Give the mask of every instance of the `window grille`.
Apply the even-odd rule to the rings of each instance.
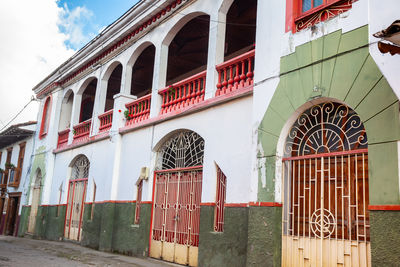
[[[140,181],[137,186],[137,195],[136,202],[135,215],[135,219],[134,223],[137,224],[139,224],[140,214],[141,207],[142,195],[143,180],[140,180]]]
[[[78,179],[88,178],[89,174],[90,163],[86,156],[82,155],[75,160],[72,169],[71,179],[73,180]]]
[[[161,149],[161,164],[159,164],[163,170],[168,169],[184,168],[189,167],[199,166],[203,164],[204,148],[204,139],[194,132],[190,131],[185,131],[179,133],[175,135],[166,142]]]
[[[217,167],[217,182],[216,203],[215,207],[214,226],[214,230],[217,232],[223,232],[224,226],[224,207],[226,196],[226,176],[219,167],[218,165]]]

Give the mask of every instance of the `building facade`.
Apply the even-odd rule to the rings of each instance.
[[[78,241],[84,246],[131,255],[152,257],[191,266],[325,266],[329,265],[388,266],[398,264],[400,252],[393,244],[399,241],[400,197],[398,157],[400,81],[396,72],[400,64],[397,55],[382,54],[377,47],[378,39],[372,35],[386,28],[395,20],[400,5],[396,0],[385,1],[385,6],[373,0],[314,0],[258,1],[254,0],[182,1],[141,1],[36,86],[34,90],[41,102],[34,148],[33,173],[42,186],[24,188],[32,197],[26,199],[22,209],[19,235],[32,234],[36,237],[52,240],[68,239]]]
[[[32,150],[34,139],[34,135],[36,128],[36,122],[28,122],[26,123],[16,124],[9,127],[0,133],[0,209],[0,234],[5,235],[17,236],[18,234],[22,204],[28,202],[27,198],[29,198],[28,194],[29,190],[25,190],[25,188],[31,188],[29,177],[31,170]]]

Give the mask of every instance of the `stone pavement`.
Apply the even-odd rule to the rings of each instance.
[[[21,267],[29,266],[30,267],[49,267],[54,266],[61,267],[66,266],[70,267],[75,266],[81,267],[86,266],[99,266],[104,267],[109,266],[158,267],[162,267],[181,266],[175,264],[164,262],[149,258],[138,258],[116,254],[102,252],[84,247],[74,243],[38,240],[26,238],[17,238],[9,236],[0,236],[0,266]]]

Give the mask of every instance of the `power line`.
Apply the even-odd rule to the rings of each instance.
[[[4,126],[3,127],[0,131],[0,132],[2,131],[12,122],[22,113],[31,102],[36,101],[36,100],[33,95],[30,100],[16,115]]]

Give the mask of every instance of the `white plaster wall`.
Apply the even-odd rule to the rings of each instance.
[[[398,98],[400,98],[400,80],[399,76],[400,64],[400,55],[390,55],[389,53],[383,54],[380,52],[376,44],[380,39],[373,37],[373,34],[387,28],[389,26],[396,20],[400,20],[400,1],[396,0],[387,0],[383,1],[375,0],[368,0],[369,6],[368,12],[369,24],[369,41],[371,44],[370,49],[370,53],[385,77],[391,86]]]
[[[70,165],[73,159],[77,156],[83,154],[89,159],[90,163],[86,201],[92,201],[93,195],[93,179],[97,186],[96,197],[96,201],[110,200],[110,189],[112,185],[112,172],[114,153],[114,143],[108,139],[95,143],[56,154],[55,161],[55,170],[53,174],[53,182],[51,188],[51,196],[48,204],[58,204],[60,193],[59,189],[61,184],[63,188],[62,199],[61,203],[67,203],[68,184],[70,177]]]

